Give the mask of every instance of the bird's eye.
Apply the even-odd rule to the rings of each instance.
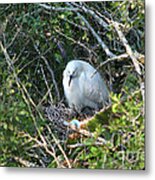
[[[77,70],[76,68],[73,72],[73,74],[75,74]]]

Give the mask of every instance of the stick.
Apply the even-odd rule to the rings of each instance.
[[[119,37],[126,49],[126,51],[129,55],[133,63],[138,74],[141,75],[141,70],[138,62],[130,46],[129,45],[127,40],[121,30],[120,31],[119,23],[115,21],[111,21],[112,24],[115,28],[117,32]]]

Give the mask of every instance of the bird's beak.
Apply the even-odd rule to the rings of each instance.
[[[68,86],[70,86],[71,81],[73,77],[74,76],[70,75],[69,78]]]

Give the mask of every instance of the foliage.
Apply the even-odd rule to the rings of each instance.
[[[144,1],[138,0],[139,1],[94,2],[64,3],[28,4],[10,4],[0,5],[0,114],[0,166],[27,167],[49,167],[90,168],[94,169],[98,168],[107,169],[145,169],[145,159],[144,145],[145,141],[144,100],[144,78],[145,74],[144,63],[144,37],[145,28],[144,20],[145,16],[144,7]],[[87,125],[86,129],[95,135],[92,137],[86,137],[81,135],[76,138],[71,139],[61,142],[57,136],[50,130],[49,125],[42,111],[42,107],[50,104],[54,104],[64,99],[62,84],[62,74],[66,64],[72,59],[82,59],[90,63],[97,68],[105,79],[111,92],[112,106],[103,112],[98,112]],[[98,142],[97,138],[103,138],[109,142],[105,145]],[[120,24],[117,29],[116,23]],[[123,36],[119,36],[120,31]],[[106,51],[107,47],[110,53]],[[98,40],[96,33],[100,39]]]

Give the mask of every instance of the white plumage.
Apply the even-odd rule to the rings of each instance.
[[[96,72],[95,68],[88,63],[84,61],[80,60],[71,60],[67,65],[63,73],[63,86],[66,99],[70,108],[74,109],[79,112],[82,111],[83,108],[88,107],[95,110],[98,110],[103,107],[109,103],[109,93],[107,89],[106,85],[98,72]]]

